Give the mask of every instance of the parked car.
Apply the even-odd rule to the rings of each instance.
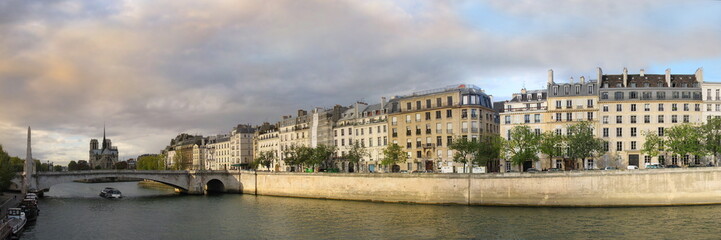
[[[618,168],[609,166],[604,168],[602,169],[604,170],[618,170],[616,169]]]
[[[539,172],[539,170],[535,168],[530,168],[526,169],[526,172]]]
[[[644,168],[649,169],[659,169],[664,168],[660,165],[654,164],[650,165],[646,165],[646,167]]]
[[[547,172],[560,172],[565,170],[558,168],[551,168],[547,170],[549,171]]]
[[[399,173],[409,173],[408,170],[400,170]]]
[[[638,166],[634,165],[630,165],[626,167],[628,168],[626,169],[630,170],[639,169]]]
[[[680,166],[676,165],[667,165],[666,168],[680,168]]]

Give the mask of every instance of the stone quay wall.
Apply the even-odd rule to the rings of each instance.
[[[292,197],[409,203],[436,204],[531,206],[595,207],[616,206],[648,206],[721,204],[721,168],[687,168],[678,169],[619,170],[609,171],[579,171],[544,173],[465,174],[409,174],[405,173],[365,174],[323,173],[296,173],[242,172],[239,177],[242,184],[242,192],[248,194]]]

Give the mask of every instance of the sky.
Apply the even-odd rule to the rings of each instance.
[[[470,83],[482,88],[496,100],[505,100],[522,88],[540,89],[545,86],[548,69],[554,69],[556,81],[583,76],[592,80],[598,66],[607,74],[619,74],[625,66],[631,72],[662,73],[669,67],[673,73],[690,74],[703,67],[705,81],[721,81],[721,1],[605,1],[557,0],[480,1],[286,0],[261,1],[247,0],[119,0],[115,1],[95,0],[5,0],[0,2],[0,143],[11,155],[25,157],[27,126],[33,127],[33,158],[63,164],[73,160],[87,160],[90,138],[102,138],[104,124],[108,136],[119,149],[121,159],[133,158],[143,153],[158,153],[179,133],[210,135],[226,133],[239,123],[277,122],[283,115],[295,115],[297,110],[352,104],[357,101],[377,103],[382,96],[389,97],[461,83]]]

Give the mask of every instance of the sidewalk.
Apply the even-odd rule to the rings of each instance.
[[[21,202],[23,197],[21,193],[5,192],[1,193],[3,194],[0,198],[0,216],[3,220],[7,215],[8,208],[10,208],[17,207],[20,202]]]

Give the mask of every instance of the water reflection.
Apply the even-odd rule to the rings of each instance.
[[[659,207],[633,208],[537,208],[446,206],[360,202],[242,195],[192,196],[175,194],[172,189],[143,186],[135,183],[92,184],[73,183],[56,185],[40,203],[42,211],[36,226],[30,228],[26,235],[28,239],[317,239],[455,239],[462,238],[499,239],[648,239],[668,238],[675,239],[717,239],[721,231],[715,225],[721,215],[721,206]],[[128,197],[118,200],[98,198],[97,193],[106,186],[118,188]]]

